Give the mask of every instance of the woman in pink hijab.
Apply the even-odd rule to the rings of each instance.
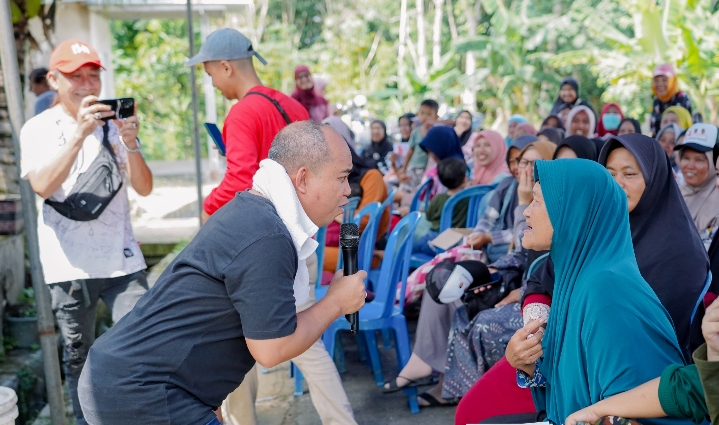
[[[296,86],[291,96],[305,107],[313,121],[320,122],[331,115],[327,100],[316,92],[314,88],[314,82],[312,76],[308,67],[304,65],[296,66],[295,75]]]
[[[472,146],[473,158],[473,180],[476,184],[485,185],[493,183],[497,177],[503,174],[509,175],[510,171],[506,162],[508,148],[503,137],[497,132],[490,130],[484,130],[473,134],[467,144]]]

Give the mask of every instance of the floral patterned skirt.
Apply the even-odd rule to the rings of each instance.
[[[505,354],[507,345],[510,339],[523,325],[520,303],[513,303],[508,305],[482,311],[470,322],[464,306],[459,307],[455,312],[449,336],[442,397],[447,399],[464,396],[486,371],[501,359]]]

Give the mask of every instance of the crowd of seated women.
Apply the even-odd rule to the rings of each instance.
[[[406,288],[406,303],[420,305],[412,357],[396,377],[385,383],[383,391],[389,394],[410,387],[423,387],[417,403],[426,408],[457,406],[456,424],[549,422],[560,423],[595,422],[606,416],[620,416],[649,424],[718,421],[719,415],[719,300],[719,243],[716,236],[719,225],[719,150],[716,125],[692,121],[691,102],[678,88],[672,66],[657,66],[652,85],[654,104],[646,136],[637,120],[624,116],[620,104],[604,104],[598,116],[590,104],[580,98],[578,82],[572,78],[562,79],[559,94],[550,113],[536,129],[519,113],[509,117],[506,138],[489,129],[472,131],[472,114],[463,110],[453,122],[438,122],[436,101],[423,101],[418,116],[410,113],[399,118],[403,149],[393,149],[383,122],[372,125],[372,145],[365,155],[356,155],[351,183],[360,187],[363,204],[383,201],[388,188],[400,188],[391,209],[404,214],[412,196],[424,181],[433,180],[430,205],[415,235],[415,251],[433,258],[411,272]],[[480,261],[496,280],[472,292],[482,308],[469,308],[463,300],[441,303],[427,293],[427,281],[438,264]],[[472,185],[491,185],[473,230],[460,244],[445,251],[433,246],[443,205],[451,196]],[[463,227],[468,209],[457,204],[451,226]],[[378,237],[387,231],[381,224]]]

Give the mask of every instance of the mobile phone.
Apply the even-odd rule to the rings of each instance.
[[[219,152],[222,156],[226,156],[226,148],[223,140],[222,135],[216,124],[212,123],[203,123],[210,136],[217,147]]]
[[[134,111],[135,103],[134,98],[120,98],[118,99],[110,99],[100,100],[96,103],[104,104],[110,106],[113,112],[115,112],[115,119],[124,119],[129,117],[134,116]]]

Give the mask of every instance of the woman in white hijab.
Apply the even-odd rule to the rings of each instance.
[[[716,143],[717,139],[717,127],[710,124],[697,123],[691,126],[687,132],[682,144],[675,147],[675,150],[679,150],[679,163],[685,181],[680,187],[684,200],[700,234],[708,230],[715,218],[719,213],[719,190],[716,185],[717,181],[715,162],[719,153]]]
[[[591,138],[595,137],[596,127],[596,117],[594,111],[585,105],[580,105],[572,108],[567,116],[565,123],[565,127],[568,129],[567,136],[576,135],[580,135],[584,137]]]

